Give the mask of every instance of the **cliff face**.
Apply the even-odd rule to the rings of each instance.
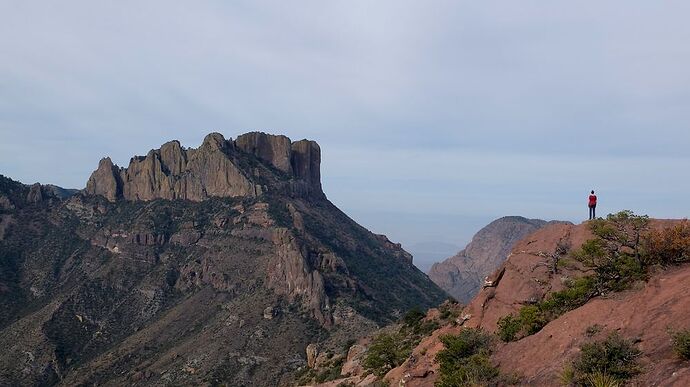
[[[488,275],[504,262],[509,252],[516,243],[528,235],[550,223],[543,220],[512,216],[497,219],[481,229],[472,239],[465,249],[442,262],[434,264],[429,272],[429,276],[433,281],[457,300],[463,303],[469,302],[478,292]]]
[[[176,140],[131,161],[127,168],[118,168],[108,159],[102,160],[82,193],[62,200],[44,186],[28,187],[8,179],[0,178],[0,322],[0,381],[0,385],[70,385],[93,384],[128,385],[197,385],[202,384],[265,385],[288,384],[297,370],[305,365],[307,344],[318,342],[320,347],[341,347],[346,342],[391,321],[412,307],[430,307],[442,301],[445,293],[411,264],[411,257],[400,246],[359,226],[326,199],[320,187],[320,149],[316,143],[304,140],[293,143],[287,137],[250,133],[230,142],[218,134],[210,134],[198,149],[184,149]]]
[[[279,192],[289,192],[295,196],[314,196],[323,195],[320,180],[320,148],[314,141],[303,140],[293,143],[287,137],[255,132],[239,136],[235,141],[227,140],[219,133],[209,134],[198,149],[183,149],[178,141],[172,141],[162,145],[160,149],[152,150],[145,156],[132,157],[127,168],[121,168],[113,164],[109,158],[104,158],[87,182],[85,193],[104,196],[111,201],[119,199],[133,200],[180,199],[199,201],[214,197],[256,197],[268,190]]]

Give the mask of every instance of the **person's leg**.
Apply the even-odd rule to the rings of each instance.
[[[593,219],[592,218],[592,207],[590,206],[588,207],[589,211],[589,220]]]
[[[592,219],[595,219],[596,217],[596,206],[595,204],[592,208]]]

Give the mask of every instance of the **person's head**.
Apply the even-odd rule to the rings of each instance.
[[[596,192],[593,190],[592,189],[591,194],[594,194]]]

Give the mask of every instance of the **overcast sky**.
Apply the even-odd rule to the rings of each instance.
[[[601,214],[626,208],[657,217],[687,217],[690,213],[690,30],[688,1],[381,1],[0,1],[0,172],[25,183],[42,182],[81,189],[100,158],[107,155],[124,167],[133,154],[142,155],[170,139],[178,139],[186,146],[197,147],[207,132],[219,131],[229,138],[253,129],[318,141],[322,146],[324,191],[334,203],[368,228],[409,246],[419,242],[440,241],[462,245],[483,225],[504,214],[579,222],[587,216],[586,199],[589,189],[598,190]]]

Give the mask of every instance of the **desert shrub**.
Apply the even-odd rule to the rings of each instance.
[[[590,299],[595,295],[596,279],[590,276],[586,276],[569,281],[564,290],[552,293],[547,299],[540,304],[540,308],[548,313],[552,319],[561,315],[566,312],[574,309],[585,304]]]
[[[522,327],[522,323],[520,317],[515,317],[512,313],[499,319],[497,323],[497,333],[500,339],[505,342],[508,342],[516,340],[517,334],[521,331]]]
[[[425,320],[426,314],[417,308],[413,308],[405,314],[396,327],[396,330],[389,333],[383,333],[377,336],[369,347],[363,363],[365,369],[379,376],[385,375],[389,370],[398,366],[404,362],[410,355],[413,348],[417,346],[422,339],[430,334],[440,326],[438,320]]]
[[[391,333],[384,333],[377,336],[373,341],[369,347],[363,364],[365,369],[379,376],[385,375],[389,370],[398,366],[404,362],[410,354],[412,349],[412,345],[404,336],[399,333],[389,334]]]
[[[646,236],[644,240],[646,259],[649,264],[661,264],[663,265],[676,264],[690,261],[690,223],[687,219],[672,227],[668,227],[660,230],[653,230]]]
[[[541,304],[537,305],[530,305],[522,307],[519,312],[518,316],[521,321],[522,327],[526,334],[527,335],[531,335],[541,330],[548,322],[545,311],[541,306]]]
[[[587,327],[585,331],[585,335],[588,337],[592,337],[596,335],[597,333],[601,332],[603,328],[602,326],[598,324],[594,324]]]
[[[439,307],[440,315],[440,319],[445,320],[453,320],[457,318],[460,314],[461,308],[457,301],[453,299],[449,299],[443,303]]]
[[[468,328],[463,330],[457,335],[446,335],[439,337],[445,348],[445,349],[439,352],[436,358],[440,363],[441,369],[445,366],[452,366],[457,362],[472,355],[477,354],[483,351],[488,351],[492,342],[492,336],[479,328]]]
[[[421,341],[421,338],[428,336],[441,326],[437,321],[433,320],[431,321],[422,321],[422,323],[413,329],[413,333],[416,337],[415,338],[417,342]]]
[[[587,386],[596,387],[617,387],[621,386],[620,381],[608,374],[604,372],[595,372],[595,373],[588,375],[586,379]]]
[[[406,325],[411,327],[419,324],[421,321],[426,315],[425,313],[420,310],[420,309],[415,307],[408,311],[403,318],[403,323]]]
[[[672,333],[673,348],[676,353],[680,357],[685,360],[690,360],[690,329]]]
[[[318,383],[323,383],[329,381],[335,380],[341,377],[341,371],[345,358],[341,357],[327,365],[324,369],[319,371],[315,376],[314,381]]]
[[[566,312],[574,309],[585,304],[588,300],[596,294],[596,281],[594,277],[589,276],[582,277],[568,283],[566,289],[551,294],[544,300],[534,305],[530,305],[522,307],[516,316],[510,314],[499,319],[497,333],[501,340],[506,342],[513,341],[525,336],[531,335],[540,331],[549,322],[557,318]]]
[[[468,357],[452,369],[447,371],[441,371],[441,375],[435,385],[437,387],[477,386],[486,385],[499,377],[500,371],[492,365],[488,355],[483,353],[479,353]]]
[[[425,320],[426,314],[417,308],[413,308],[403,317],[402,321],[403,325],[400,331],[408,336],[426,336],[428,335],[439,327],[438,321],[433,320]],[[421,339],[421,337],[417,337],[415,338]]]
[[[491,364],[489,356],[492,342],[492,336],[481,329],[463,329],[458,335],[445,335],[440,338],[445,348],[437,354],[436,358],[440,366],[440,377],[436,383],[436,387],[466,386],[489,384],[500,376],[499,370]]]
[[[633,342],[624,338],[617,334],[611,334],[605,340],[584,344],[581,348],[581,352],[572,364],[574,375],[573,381],[578,385],[591,385],[591,378],[605,380],[612,379],[619,382],[625,381],[637,374],[641,371],[640,367],[637,362],[637,358],[641,355],[641,351],[635,347]],[[606,375],[605,379],[602,375]]]
[[[572,385],[575,378],[575,372],[572,366],[568,365],[564,367],[564,368],[558,375],[559,380],[561,385],[566,386],[570,386]]]

